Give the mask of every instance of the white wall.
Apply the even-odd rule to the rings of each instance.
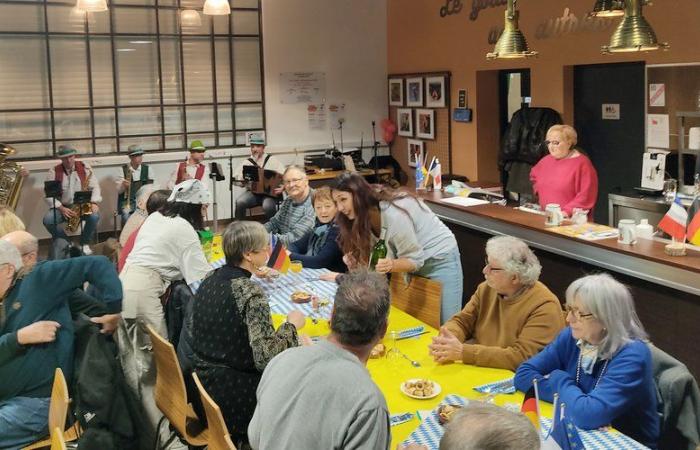
[[[379,122],[387,113],[386,92],[387,57],[386,50],[386,0],[262,0],[267,135],[269,152],[274,153],[286,164],[303,163],[303,154],[309,151],[330,146],[330,131],[309,131],[305,105],[281,105],[279,97],[279,76],[281,72],[304,71],[326,72],[327,102],[346,102],[344,133],[345,149],[359,145],[362,131],[365,145],[371,144],[371,121],[377,121],[377,136],[381,136]],[[29,231],[43,239],[49,236],[42,224],[42,219],[48,208],[43,197],[43,184],[48,168],[59,162],[55,161],[22,162],[30,173],[23,186],[17,212],[28,226]],[[98,230],[105,231],[113,229],[113,212],[116,208],[116,192],[114,180],[127,160],[127,156],[103,156],[84,159],[93,166],[102,189],[101,220]],[[151,166],[157,184],[164,187],[176,163],[184,159],[186,152],[147,154],[143,160]],[[233,157],[234,169],[248,154],[247,148],[208,150],[206,162],[215,161],[220,163],[228,177],[229,156]],[[227,180],[217,184],[217,198],[220,218],[230,218],[230,197]],[[371,150],[364,150],[365,161],[371,159]],[[379,154],[388,154],[387,149],[381,149]],[[336,131],[336,140],[339,146],[339,136]]]

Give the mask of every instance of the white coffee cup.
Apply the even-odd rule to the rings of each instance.
[[[546,215],[546,219],[545,226],[558,226],[562,223],[563,219],[563,214],[559,204],[547,204],[545,208]]]
[[[636,244],[636,224],[634,220],[630,219],[621,219],[618,223],[619,236],[618,237],[618,243],[622,244],[631,245]]]

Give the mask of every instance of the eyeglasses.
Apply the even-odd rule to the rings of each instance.
[[[488,258],[487,256],[484,260],[484,264],[486,268],[487,267],[489,271],[502,271],[506,269],[501,268],[493,267],[488,260]]]
[[[591,313],[585,314],[583,314],[576,308],[567,305],[566,308],[567,315],[570,314],[577,320],[575,321],[579,321],[595,316]]]
[[[560,141],[554,140],[545,140],[544,143],[547,146],[551,145],[556,146],[558,146],[560,143]]]
[[[288,185],[296,184],[304,180],[304,178],[298,178],[294,179],[285,180],[283,185]]]

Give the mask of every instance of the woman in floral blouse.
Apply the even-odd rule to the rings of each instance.
[[[223,246],[227,263],[205,279],[197,292],[193,307],[192,333],[195,371],[199,376],[204,387],[221,409],[229,431],[237,448],[247,445],[247,427],[256,407],[256,390],[263,371],[270,360],[285,349],[299,345],[298,330],[304,326],[305,316],[299,311],[290,312],[285,323],[274,331],[267,296],[262,289],[250,279],[252,272],[266,263],[269,249],[269,235],[262,225],[255,222],[239,221],[229,225],[223,235]]]

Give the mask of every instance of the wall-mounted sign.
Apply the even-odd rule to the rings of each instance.
[[[446,4],[440,8],[440,16],[445,17],[449,15],[457,14],[461,12],[463,5],[461,0],[446,0]]]
[[[493,8],[507,5],[507,0],[472,0],[472,7],[468,18],[473,21],[477,20],[478,17],[481,10],[488,8]],[[445,5],[441,7],[439,12],[441,17],[457,14],[461,12],[463,7],[462,0],[445,0]]]
[[[665,107],[665,84],[659,84],[653,83],[649,85],[649,106],[654,107]]]
[[[602,120],[620,120],[620,104],[602,104]]]
[[[467,104],[467,95],[466,90],[462,89],[458,91],[458,108],[466,108]]]
[[[325,73],[321,72],[288,72],[280,74],[280,102],[283,104],[296,104],[294,103],[316,104],[325,102],[325,91],[326,87],[325,78]]]

